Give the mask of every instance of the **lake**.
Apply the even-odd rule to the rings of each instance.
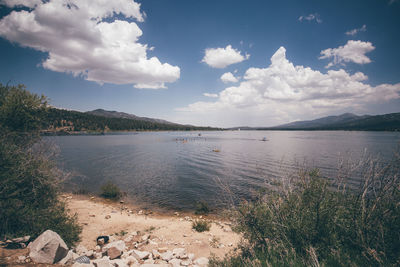
[[[237,199],[249,199],[261,188],[273,179],[279,179],[293,173],[303,166],[320,168],[323,174],[333,178],[337,172],[339,159],[357,160],[366,152],[374,156],[378,156],[384,161],[389,161],[400,141],[400,133],[394,132],[319,131],[223,131],[221,132],[155,132],[121,133],[102,135],[86,135],[45,137],[45,139],[58,145],[60,149],[58,160],[61,167],[70,174],[70,179],[66,184],[66,189],[72,190],[83,189],[97,193],[101,185],[108,181],[115,183],[137,203],[142,205],[155,206],[169,209],[188,210],[193,209],[197,201],[205,201],[215,207],[223,207],[230,199],[232,195]],[[232,194],[227,194],[223,187],[228,187]],[[351,177],[351,181],[357,182],[358,177]],[[265,136],[268,141],[262,141]]]

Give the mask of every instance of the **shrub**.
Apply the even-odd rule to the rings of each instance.
[[[201,201],[197,203],[196,207],[195,214],[200,215],[205,215],[209,213],[210,211],[210,209],[208,203],[203,201]]]
[[[400,262],[400,190],[400,158],[398,154],[392,162],[383,166],[379,161],[368,159],[360,167],[362,181],[358,187],[351,187],[340,179],[332,181],[322,177],[318,170],[302,171],[296,178],[281,186],[279,191],[271,191],[258,197],[255,201],[242,203],[233,213],[235,218],[235,230],[242,233],[246,241],[242,243],[237,254],[231,255],[222,260],[211,259],[210,266],[398,266]]]
[[[100,189],[101,191],[100,195],[104,198],[109,199],[115,200],[119,200],[121,198],[122,194],[122,193],[118,187],[114,184],[112,182],[108,181],[108,182],[102,185]]]
[[[39,97],[26,91],[23,86],[11,87],[0,85],[0,219],[0,238],[29,235],[34,238],[49,228],[58,233],[69,246],[78,241],[81,229],[76,220],[76,216],[69,216],[64,203],[60,201],[58,197],[60,180],[62,173],[51,159],[54,155],[52,146],[40,141],[39,133],[41,113],[46,107],[45,97]]]
[[[195,231],[200,232],[209,231],[211,226],[210,223],[204,220],[195,220],[197,221],[193,221],[192,225],[192,229],[197,230]]]

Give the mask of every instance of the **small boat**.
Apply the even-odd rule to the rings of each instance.
[[[263,141],[268,141],[266,137],[264,137],[260,140]]]

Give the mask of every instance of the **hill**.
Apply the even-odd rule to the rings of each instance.
[[[355,130],[378,131],[400,131],[400,113],[393,113],[381,115],[377,115],[373,116],[369,115],[358,116],[350,113],[346,113],[338,116],[330,116],[308,121],[299,121],[277,126],[273,127],[265,128],[256,128],[258,129],[281,130]]]
[[[161,120],[148,118],[144,118],[125,113],[113,111],[97,110],[90,112],[83,112],[67,110],[55,108],[50,108],[41,115],[42,119],[42,133],[47,134],[69,134],[89,132],[93,132],[102,133],[110,131],[179,131],[202,130],[218,130],[217,128],[192,126],[177,124]]]

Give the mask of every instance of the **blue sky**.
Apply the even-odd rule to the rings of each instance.
[[[244,1],[144,0],[135,2],[130,0],[107,1],[95,0],[51,0],[44,3],[40,0],[0,0],[0,83],[24,83],[30,91],[48,96],[54,106],[83,111],[99,108],[122,111],[140,116],[156,117],[180,123],[226,127],[233,126],[270,126],[293,121],[351,112],[358,114],[380,114],[400,111],[400,1],[386,0],[336,1]]]

